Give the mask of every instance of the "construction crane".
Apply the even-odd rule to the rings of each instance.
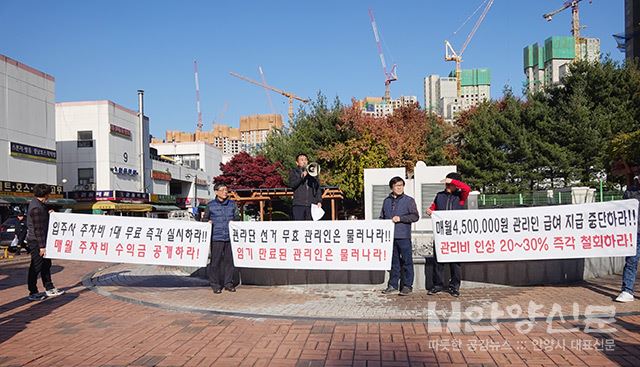
[[[302,98],[294,94],[271,86],[266,84],[261,83],[246,77],[233,72],[230,72],[231,75],[238,78],[246,81],[261,87],[272,91],[280,94],[288,98],[289,100],[288,112],[289,120],[293,122],[293,99],[297,100],[303,103],[308,103],[309,99]]]
[[[572,10],[572,23],[571,32],[574,38],[575,48],[575,57],[578,61],[582,58],[582,54],[580,45],[584,42],[584,38],[580,37],[580,31],[581,29],[579,17],[579,2],[583,0],[569,0],[565,1],[562,7],[554,11],[544,14],[543,18],[548,21],[551,21],[554,16],[563,11],[569,8],[573,9]]]
[[[200,105],[200,93],[199,86],[198,69],[198,65],[196,60],[194,60],[194,74],[195,78],[196,98],[196,105],[198,118],[197,123],[197,131],[201,133],[203,125],[202,119],[202,115]]]
[[[474,25],[471,31],[467,37],[463,45],[457,53],[451,44],[448,40],[445,40],[445,61],[455,61],[456,65],[457,95],[459,98],[461,95],[461,67],[462,57],[465,51],[471,40],[475,34],[480,25],[486,16],[494,1],[495,0],[485,0],[486,5],[482,12],[480,16]]]
[[[276,113],[272,102],[271,96],[268,89],[264,88],[265,92],[272,115]],[[258,67],[261,78],[262,84],[267,85],[266,78],[263,71],[261,66]]]
[[[390,86],[391,82],[398,80],[396,70],[397,66],[395,63],[392,67],[390,71],[387,71],[387,67],[382,48],[378,30],[372,9],[368,10],[374,35],[378,50],[378,52],[383,69],[385,77],[385,90],[384,101],[389,102],[391,98],[390,97]]]

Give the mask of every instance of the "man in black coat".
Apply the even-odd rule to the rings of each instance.
[[[297,167],[291,170],[289,176],[289,186],[294,190],[292,212],[293,220],[312,220],[311,211],[311,205],[316,205],[321,208],[322,194],[318,179],[309,175],[306,169],[308,162],[308,158],[306,154],[300,153],[296,158],[296,163]]]

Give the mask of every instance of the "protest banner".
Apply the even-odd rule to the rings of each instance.
[[[610,202],[526,208],[446,211],[434,211],[432,215],[435,253],[439,262],[463,262],[550,259],[624,256],[635,255],[637,238],[638,202],[634,200],[622,200]]]
[[[376,220],[352,221],[321,221],[243,222],[230,222],[229,226],[235,267],[295,269],[356,270],[390,270],[393,245],[394,225],[391,220]]]
[[[62,213],[51,213],[47,240],[46,257],[59,259],[162,265],[183,266],[206,266],[208,260],[211,229],[211,223],[158,219]]]

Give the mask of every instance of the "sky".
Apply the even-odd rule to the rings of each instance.
[[[352,99],[384,95],[384,77],[368,14],[369,7],[373,10],[382,39],[387,64],[397,64],[398,80],[391,85],[391,96],[415,95],[422,106],[424,77],[431,74],[447,75],[456,64],[444,61],[444,40],[449,40],[456,49],[460,48],[480,12],[454,33],[485,0],[361,1],[334,0],[312,1],[178,1],[152,0],[68,1],[0,0],[0,53],[54,76],[56,80],[56,102],[108,99],[131,109],[137,110],[137,89],[145,90],[145,115],[149,116],[153,136],[164,138],[166,130],[195,131],[197,119],[193,62],[198,61],[201,102],[204,130],[210,130],[214,121],[237,127],[241,116],[277,112],[287,119],[288,99],[271,91],[272,111],[264,89],[228,75],[232,71],[260,81],[258,67],[262,66],[268,84],[313,100],[319,91],[331,101],[337,96],[344,104]],[[490,67],[492,76],[492,98],[500,98],[504,86],[509,85],[518,96],[524,81],[522,47],[556,35],[570,35],[571,11],[565,10],[548,23],[541,15],[561,7],[564,0],[496,0],[463,56],[462,68]],[[617,49],[612,34],[624,32],[624,0],[586,0],[579,3],[583,36],[600,38],[602,54],[621,61],[625,55]]]

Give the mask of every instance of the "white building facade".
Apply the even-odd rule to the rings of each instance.
[[[27,184],[44,183],[57,186],[55,124],[55,81],[54,77],[6,56],[0,54],[0,180],[4,181],[2,191],[11,192],[9,187],[4,187],[7,182],[12,186],[23,183]]]
[[[430,75],[424,78],[424,101],[425,109],[441,117],[446,121],[450,122],[454,120],[457,114],[490,99],[490,73],[489,69],[470,69],[461,71],[461,87],[460,96],[458,96],[457,85],[457,79],[453,72],[447,77],[441,77],[438,75]]]

